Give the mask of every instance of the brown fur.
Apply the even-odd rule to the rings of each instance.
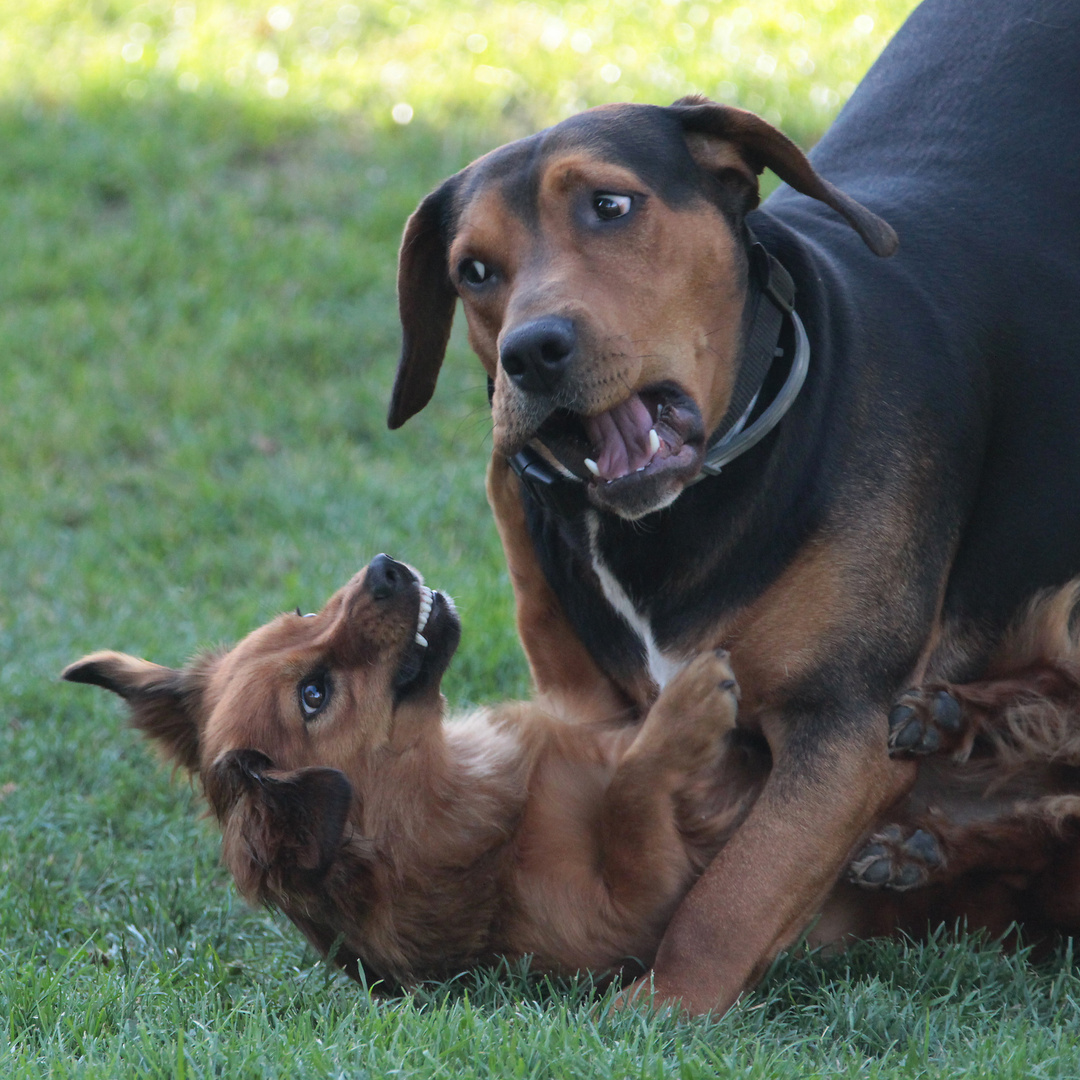
[[[454,972],[487,958],[531,954],[541,970],[606,972],[633,957],[647,965],[676,901],[745,813],[763,771],[731,742],[737,692],[724,656],[708,652],[687,668],[638,724],[624,718],[568,721],[545,703],[512,703],[447,720],[437,684],[396,702],[393,682],[416,628],[419,582],[390,599],[374,597],[362,571],[313,618],[283,614],[225,653],[200,660],[179,673],[114,652],[94,653],[65,670],[65,678],[102,685],[128,699],[134,725],[199,778],[223,832],[223,859],[247,900],[271,903],[286,913],[324,954],[341,937],[336,960],[355,976],[361,964],[370,974],[397,983]],[[334,688],[323,713],[305,723],[297,689],[314,672],[327,672]],[[715,782],[735,770],[742,780],[722,787]]]
[[[415,629],[419,590],[416,580],[389,599],[374,597],[362,571],[313,618],[283,614],[226,653],[205,656],[180,672],[111,652],[94,653],[65,670],[65,678],[102,685],[128,700],[133,725],[199,778],[223,833],[223,857],[243,896],[284,910],[317,948],[358,978],[361,969],[396,984],[450,973],[497,956],[531,955],[540,970],[613,972],[631,959],[651,963],[671,913],[711,858],[738,858],[741,844],[762,842],[743,824],[769,773],[768,751],[734,732],[736,690],[724,654],[705,653],[683,670],[640,722],[624,709],[616,718],[565,716],[553,702],[510,703],[449,719],[436,682],[396,701],[393,682]],[[810,941],[822,944],[960,919],[1001,934],[1018,918],[1034,933],[1080,930],[1080,698],[1074,678],[1080,649],[1068,623],[1078,591],[1074,587],[1038,600],[998,658],[999,682],[952,688],[964,702],[977,702],[964,721],[977,729],[961,756],[925,759],[914,787],[882,816],[871,843],[888,846],[921,828],[936,837],[942,856],[911,892],[871,891],[842,882],[814,902],[822,911]],[[778,912],[773,924],[736,902],[726,911],[694,903],[682,907],[703,921],[741,923],[747,956],[786,945],[801,929]],[[333,690],[323,713],[305,723],[297,688],[316,671],[329,673]],[[815,831],[795,812],[801,847],[788,849],[791,864],[758,871],[786,875],[814,852]],[[855,782],[841,756],[821,790]],[[766,943],[759,928],[778,923],[785,929]]]
[[[940,753],[921,762],[918,779],[904,804],[903,833],[921,829],[935,836],[942,863],[928,871],[920,895],[911,894],[910,911],[894,913],[906,930],[923,907],[949,922],[962,917],[999,935],[1018,922],[1031,939],[1053,930],[1072,934],[1080,930],[1080,797],[1080,642],[1075,625],[1080,582],[1038,596],[1006,636],[992,660],[986,679],[967,684],[929,683],[913,692],[927,698],[944,691],[959,703],[962,717],[957,731],[946,734]],[[871,842],[883,839],[880,830]]]

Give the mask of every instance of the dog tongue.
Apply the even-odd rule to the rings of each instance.
[[[629,474],[648,464],[654,456],[655,446],[651,445],[650,436],[654,421],[640,396],[636,394],[614,408],[597,416],[586,418],[584,422],[587,437],[592,445],[599,477],[605,480],[613,480]]]

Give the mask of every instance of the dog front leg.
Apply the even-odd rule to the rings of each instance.
[[[515,597],[517,627],[529,664],[535,687],[563,717],[583,720],[609,718],[626,712],[632,705],[610,679],[604,675],[581,642],[544,575],[527,528],[519,481],[503,456],[496,454],[490,460],[487,473],[487,493],[504,550]]]
[[[857,845],[881,812],[908,790],[916,773],[913,764],[888,759],[885,717],[866,717],[844,737],[813,738],[814,717],[802,716],[799,723],[765,726],[775,765],[761,795],[744,822],[677,909],[659,947],[652,977],[655,1006],[670,1004],[696,1014],[725,1011],[762,976],[778,952],[796,939],[821,907]],[[649,989],[649,976],[627,991],[624,1000],[632,1000]]]
[[[679,826],[676,802],[706,772],[710,777],[721,772],[729,734],[735,726],[738,690],[725,651],[707,652],[696,657],[663,691],[619,763],[604,798],[601,819],[602,876],[612,907],[627,927],[640,928],[648,952],[639,944],[634,954],[643,959],[650,958],[657,939],[696,869]],[[755,793],[750,783],[726,793],[723,808],[712,808],[712,817],[736,822]],[[723,822],[717,822],[711,832],[722,831]]]

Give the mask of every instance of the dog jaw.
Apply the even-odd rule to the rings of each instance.
[[[561,464],[585,482],[588,498],[594,506],[632,520],[670,504],[699,472],[705,451],[705,431],[701,415],[693,399],[673,383],[648,387],[601,414],[583,417],[555,416],[541,427],[538,438]]]

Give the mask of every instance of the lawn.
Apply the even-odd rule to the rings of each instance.
[[[510,589],[481,487],[490,434],[483,377],[458,331],[432,407],[396,434],[383,423],[398,341],[393,292],[395,252],[403,221],[423,193],[478,152],[590,104],[619,99],[665,102],[694,89],[759,110],[809,146],[906,13],[912,0],[760,0],[756,3],[451,4],[448,0],[252,3],[247,0],[30,0],[0,5],[0,777],[0,1076],[805,1076],[1078,1076],[1080,979],[1070,950],[1038,965],[951,934],[924,946],[877,942],[838,958],[792,954],[723,1021],[685,1023],[636,1015],[602,1019],[587,983],[548,985],[514,969],[469,976],[399,999],[370,995],[323,966],[286,921],[243,905],[218,864],[216,839],[189,784],[165,770],[125,727],[121,707],[109,694],[56,681],[63,665],[94,648],[115,647],[173,665],[296,604],[309,611],[380,549],[408,559],[459,600],[466,636],[445,688],[456,705],[527,693],[527,672],[513,633]]]

